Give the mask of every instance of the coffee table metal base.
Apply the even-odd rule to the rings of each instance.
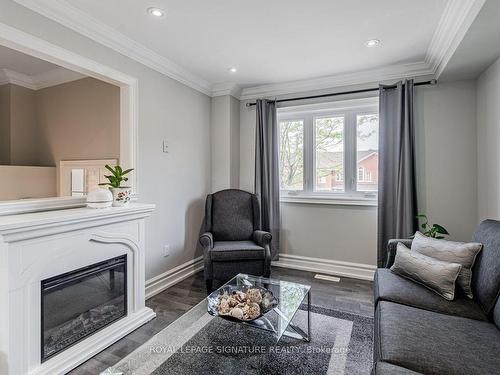
[[[310,309],[311,303],[311,294],[310,290],[307,294],[307,333],[304,332],[304,330],[294,324],[290,321],[286,329],[283,333],[284,337],[285,336],[310,342],[311,336],[311,313]],[[255,328],[260,329],[278,334],[276,330],[270,321],[266,317],[261,317],[261,318],[251,322],[245,322],[244,324],[248,325]],[[272,310],[285,319],[286,319],[285,315],[277,307]]]

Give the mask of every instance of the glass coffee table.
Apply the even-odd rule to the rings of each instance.
[[[278,300],[278,305],[273,309],[258,319],[248,322],[241,322],[241,324],[249,325],[253,327],[271,332],[275,335],[278,341],[283,335],[288,337],[297,338],[309,342],[311,333],[311,315],[310,311],[311,295],[310,286],[292,282],[243,274],[239,274],[223,285],[242,286],[256,286],[265,288],[271,291]],[[307,296],[307,326],[305,331],[292,322],[295,315],[304,301]]]

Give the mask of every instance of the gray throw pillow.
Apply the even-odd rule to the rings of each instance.
[[[472,275],[472,268],[477,255],[482,250],[482,244],[478,243],[469,243],[457,242],[427,237],[417,231],[411,246],[411,250],[436,259],[443,261],[462,264],[462,268],[458,278],[457,282],[468,298],[473,299],[471,283]]]
[[[402,243],[398,243],[394,263],[390,269],[393,272],[399,275],[412,280],[422,285],[435,292],[447,300],[453,300],[455,295],[455,282],[462,267],[460,264],[441,261],[421,254],[417,252],[411,251]]]

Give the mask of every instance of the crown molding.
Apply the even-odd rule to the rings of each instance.
[[[37,90],[54,86],[86,78],[86,76],[76,72],[60,67],[31,77],[35,83]]]
[[[376,84],[386,81],[404,78],[410,78],[424,76],[433,76],[433,72],[430,66],[423,61],[415,63],[394,65],[376,69],[367,70],[359,72],[336,75],[303,80],[244,88],[239,100],[246,100],[255,99],[263,97],[270,97],[309,91],[315,91],[337,87],[358,85],[371,83]]]
[[[221,96],[230,95],[238,99],[240,99],[241,94],[242,90],[240,86],[238,84],[234,83],[220,83],[212,85],[211,96],[214,97]]]
[[[83,75],[61,67],[49,71],[37,75],[31,76],[8,69],[0,69],[0,85],[7,84],[13,84],[33,90],[38,90],[81,79],[86,77]]]
[[[1,69],[0,72],[1,77],[0,80],[1,84],[13,84],[27,88],[33,90],[37,89],[36,85],[31,76],[30,76],[17,72],[7,69]]]
[[[95,41],[124,55],[183,84],[207,95],[211,95],[211,87],[210,83],[188,71],[175,63],[119,32],[115,29],[90,16],[90,15],[74,7],[63,0],[13,0],[17,3],[29,9],[63,25]]]
[[[428,48],[425,61],[432,69],[436,78],[440,76],[462,40],[474,20],[487,0],[448,0],[435,32]]]
[[[486,0],[448,0],[428,49],[424,60],[419,62],[395,65],[358,72],[341,74],[323,77],[250,87],[242,89],[235,83],[223,83],[211,84],[202,78],[198,77],[166,58],[94,18],[63,0],[13,0],[17,3],[67,27],[140,63],[205,94],[213,97],[225,95],[230,95],[242,100],[255,99],[261,97],[269,97],[346,86],[376,83],[397,79],[423,77],[438,78],[458,46]]]
[[[375,83],[397,79],[423,77],[438,78],[441,74],[484,4],[486,0],[448,0],[425,56],[424,61],[408,64],[396,65],[359,72],[336,75],[319,78],[244,88],[239,100],[246,100],[290,94],[301,92],[329,89],[336,87]]]

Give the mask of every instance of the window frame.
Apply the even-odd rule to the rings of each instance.
[[[280,200],[286,202],[342,204],[376,205],[378,192],[369,191],[357,191],[358,178],[357,173],[357,115],[378,113],[378,97],[365,98],[298,106],[278,108],[277,122],[279,127],[282,121],[303,120],[304,137],[303,156],[304,163],[303,184],[303,190],[282,190],[280,185]],[[343,140],[344,144],[344,192],[334,192],[316,191],[316,129],[315,122],[316,118],[335,117],[344,116]]]

